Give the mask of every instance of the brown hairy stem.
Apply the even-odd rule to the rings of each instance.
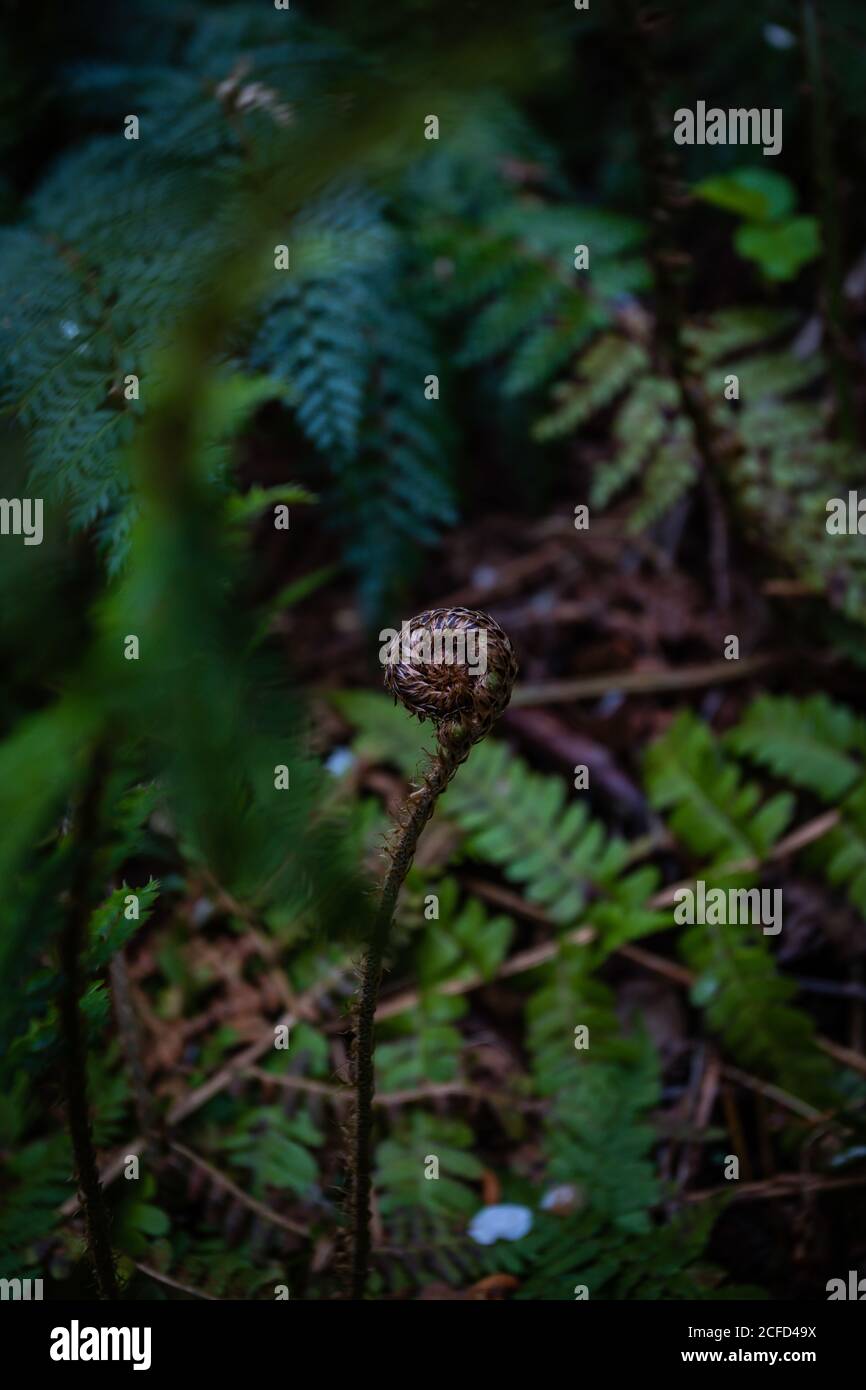
[[[696,451],[705,476],[715,606],[726,607],[730,596],[727,559],[728,539],[719,497],[730,492],[728,480],[732,463],[743,453],[743,444],[736,431],[718,418],[707,392],[700,367],[687,343],[684,289],[693,258],[676,243],[674,232],[682,210],[689,202],[689,195],[679,176],[677,160],[671,148],[666,116],[661,113],[652,44],[655,31],[669,22],[670,16],[636,0],[619,0],[618,9],[624,56],[630,74],[639,157],[645,179],[650,216],[649,258],[656,292],[656,344],[677,389],[683,414],[692,426]]]
[[[822,48],[821,22],[815,0],[801,0],[801,23],[807,82],[811,100],[813,163],[817,188],[824,252],[821,263],[824,297],[823,312],[826,326],[838,424],[841,435],[851,443],[857,438],[850,369],[852,350],[846,321],[842,269],[842,244],[839,185],[836,169],[833,123],[829,100],[826,66]]]
[[[431,816],[437,800],[475,744],[484,737],[507,704],[518,669],[511,642],[496,622],[485,614],[456,608],[428,610],[410,621],[408,651],[395,646],[384,677],[387,688],[421,721],[430,717],[436,728],[437,748],[423,774],[420,785],[411,792],[398,817],[398,824],[387,850],[390,860],[361,973],[361,981],[355,1009],[352,1054],[354,1103],[348,1128],[349,1218],[349,1297],[362,1300],[366,1286],[370,1253],[371,1144],[374,1089],[374,1023],[386,948],[399,891],[414,857],[420,834]],[[471,633],[484,644],[484,671],[476,671],[465,644],[460,658],[459,638]],[[433,641],[439,641],[446,655],[438,658]]]

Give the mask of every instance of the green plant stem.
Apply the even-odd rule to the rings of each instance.
[[[67,1110],[76,1181],[85,1218],[87,1246],[94,1269],[99,1298],[106,1301],[119,1298],[107,1210],[100,1184],[91,1130],[88,1100],[86,1030],[80,1007],[83,982],[81,959],[90,907],[90,885],[97,838],[100,806],[107,768],[105,751],[101,747],[94,752],[89,773],[75,817],[73,832],[73,868],[66,915],[59,942],[60,974],[59,1011]]]

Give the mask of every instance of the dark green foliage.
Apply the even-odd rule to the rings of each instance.
[[[826,696],[818,695],[807,699],[764,696],[755,701],[725,741],[737,754],[745,754],[783,778],[829,802],[837,801],[863,778],[863,758],[866,753],[866,724],[848,709],[832,702]]]
[[[583,803],[576,799],[566,811],[563,781],[531,773],[500,744],[490,740],[476,751],[473,774],[461,769],[438,814],[455,818],[467,834],[466,847],[475,855],[502,866],[507,876],[522,884],[527,900],[553,904],[553,918],[563,925],[587,922],[599,928],[599,940],[574,953],[574,979],[561,959],[554,969],[565,972],[560,993],[574,1012],[584,960],[596,961],[630,939],[674,926],[673,910],[653,909],[649,901],[659,881],[653,870],[627,871],[629,855],[624,843],[605,842],[600,825],[587,820]],[[740,766],[728,760],[706,724],[684,714],[647,753],[647,787],[655,805],[670,812],[670,828],[693,857],[693,875],[716,887],[749,887],[758,880],[742,861],[763,862],[790,826],[795,796],[786,791],[764,798],[758,784],[744,780]],[[791,1004],[796,990],[776,968],[769,942],[758,926],[731,923],[719,927],[699,925],[681,931],[682,954],[699,975],[692,996],[741,1061],[768,1071],[798,1094],[824,1095],[830,1068],[817,1049],[809,1016]],[[340,704],[364,729],[361,744],[412,769],[418,757],[401,729],[399,710],[390,715],[385,698],[343,696]],[[838,827],[814,847],[833,883],[851,883],[851,894],[862,893],[863,849],[861,796],[856,795]],[[850,712],[818,702],[827,724],[827,747],[857,745],[862,735]],[[745,748],[748,731],[772,714],[765,700],[758,700],[726,741]],[[790,703],[789,722],[810,720],[815,702]],[[559,1046],[566,1056],[574,1026],[583,1020],[576,1013],[566,1035],[558,1026]],[[552,984],[538,1012],[543,1023],[557,994]],[[814,743],[820,743],[820,725],[811,718]]]
[[[0,240],[0,271],[5,303],[3,401],[31,431],[32,479],[51,498],[68,501],[74,526],[99,525],[113,568],[121,563],[126,550],[128,473],[122,450],[159,381],[151,350],[206,284],[209,267],[233,236],[232,222],[245,179],[271,159],[282,128],[296,120],[294,102],[312,102],[342,45],[320,38],[292,15],[288,43],[273,45],[273,25],[238,11],[234,23],[204,14],[173,67],[88,69],[77,74],[72,88],[119,127],[131,106],[141,117],[139,140],[104,135],[64,158],[37,190],[24,226],[6,230]],[[295,404],[299,424],[326,461],[335,484],[333,509],[346,542],[346,558],[362,577],[367,614],[376,614],[420,541],[430,541],[456,513],[446,471],[447,443],[442,411],[434,401],[419,415],[427,375],[441,373],[436,346],[412,297],[406,252],[378,197],[358,184],[343,184],[285,221],[292,270],[263,282],[255,332],[245,335],[248,361],[271,372],[270,396]],[[232,66],[224,56],[241,42],[243,58]],[[126,382],[130,373],[140,378],[138,399]]]
[[[424,882],[423,919],[416,924],[422,929],[425,922],[438,923],[424,930],[418,947],[416,960],[418,979],[424,990],[432,990],[445,979],[471,978],[476,973],[486,980],[492,978],[507,954],[514,931],[514,922],[502,913],[490,917],[476,898],[459,904],[460,887],[455,879],[447,878],[437,882]]]
[[[438,1222],[471,1215],[478,1205],[477,1193],[465,1185],[465,1179],[476,1182],[482,1177],[483,1167],[479,1160],[466,1151],[473,1142],[473,1130],[462,1122],[445,1120],[414,1110],[404,1122],[396,1127],[394,1137],[381,1144],[376,1152],[376,1182],[382,1193],[383,1214],[387,1216],[400,1211],[429,1209],[435,1212]],[[427,1180],[425,1172],[428,1156],[435,1156],[439,1165],[439,1178]]]
[[[16,1104],[20,1105],[20,1095],[7,1093],[2,1099],[2,1146],[10,1152],[3,1165],[3,1202],[0,1217],[0,1276],[27,1277],[24,1273],[36,1264],[35,1246],[55,1229],[58,1207],[68,1196],[71,1159],[67,1137],[60,1131],[42,1138],[26,1141],[26,1113],[22,1108],[16,1113]],[[20,1081],[26,1084],[23,1074]]]
[[[614,300],[647,284],[647,271],[639,254],[643,232],[636,220],[576,204],[553,154],[514,109],[484,99],[460,119],[455,139],[424,161],[424,184],[418,176],[410,185],[418,200],[409,212],[415,238],[428,272],[428,298],[438,314],[458,315],[467,324],[459,360],[464,367],[492,363],[501,382],[496,394],[506,398],[533,392],[546,385],[600,325],[609,321]],[[591,272],[575,269],[577,247],[592,245]],[[484,178],[478,179],[479,152],[486,154]]]
[[[829,1083],[830,1066],[816,1050],[813,1025],[805,1013],[791,1006],[796,989],[778,973],[765,935],[759,925],[729,921],[723,925],[695,924],[682,935],[682,954],[698,973],[691,997],[707,1011],[709,1021],[744,1062],[767,1070],[797,1094],[823,1096]],[[647,753],[648,786],[655,805],[671,811],[670,827],[699,860],[694,878],[725,890],[752,885],[755,875],[742,868],[743,860],[764,860],[789,823],[794,798],[784,792],[762,803],[757,785],[742,782],[739,769],[725,758],[707,726],[693,716],[682,715]]]
[[[316,686],[365,680],[344,605],[293,612],[349,572],[369,631],[451,587],[452,555],[435,549],[462,511],[481,530],[517,505],[499,481],[510,469],[555,522],[582,497],[623,523],[621,573],[647,544],[676,566],[663,524],[717,491],[735,551],[749,543],[813,594],[824,644],[855,655],[866,602],[862,537],[827,534],[826,501],[861,484],[863,452],[848,440],[837,397],[838,350],[817,281],[829,229],[794,153],[775,182],[735,168],[737,151],[684,151],[697,253],[681,314],[687,370],[717,437],[707,457],[672,370],[648,253],[659,210],[646,206],[635,134],[601,57],[621,50],[610,16],[534,6],[530,43],[508,14],[439,52],[440,15],[421,0],[406,19],[329,6],[333,29],[251,3],[169,6],[154,0],[87,40],[71,14],[52,33],[28,19],[22,74],[1,59],[10,97],[0,128],[12,172],[0,191],[0,392],[8,493],[45,498],[47,535],[41,552],[1,551],[0,655],[12,672],[0,698],[0,1275],[42,1271],[77,1296],[90,1294],[80,1217],[60,1208],[75,1194],[62,1099],[57,949],[78,867],[86,865],[82,996],[93,1134],[101,1164],[136,1147],[141,1179],[106,1183],[121,1282],[129,1298],[331,1296],[342,1195],[346,1008],[359,941],[366,938],[394,771],[411,776],[433,735],[368,690],[333,695],[356,755],[338,779],[322,767],[320,729],[286,671],[296,649],[327,651]],[[861,712],[821,695],[765,694],[741,707],[735,692],[715,731],[692,712],[676,715],[642,760],[650,814],[639,835],[563,776],[535,771],[498,733],[475,750],[443,798],[399,904],[377,1051],[375,1293],[385,1296],[513,1273],[519,1299],[705,1299],[737,1293],[703,1258],[719,1205],[704,1201],[671,1220],[670,1145],[699,1146],[668,1128],[693,1079],[623,1001],[623,967],[694,979],[680,1029],[685,1051],[708,1032],[707,1055],[789,1092],[775,1117],[814,1171],[857,1163],[862,1087],[828,1060],[824,1036],[847,1037],[799,991],[790,955],[755,924],[679,924],[670,901],[674,883],[757,888],[807,875],[823,906],[858,919],[866,913],[866,729]],[[670,110],[690,71],[680,49],[701,40],[709,89],[749,105],[747,63],[764,39],[755,6],[736,0],[723,25],[696,9],[668,38]],[[826,51],[843,122],[864,114],[855,43],[863,17],[847,0],[827,22]],[[468,1235],[471,1218],[493,1193],[530,1209],[529,1235],[485,1249]],[[763,45],[765,98],[805,128],[796,58]],[[76,840],[81,793],[98,747],[110,761],[90,844]],[[286,569],[268,524],[280,501],[313,522]],[[122,967],[145,1038],[143,1053],[118,1018]],[[148,1144],[145,1100],[186,1152]],[[376,34],[411,27],[411,46],[380,53]],[[294,1019],[288,1053],[269,1047],[283,1010]],[[666,701],[635,720],[644,732],[666,726]],[[843,346],[856,363],[856,287]],[[779,842],[821,814],[803,849]],[[564,636],[563,668],[580,670],[581,651]],[[703,1153],[696,1183],[712,1185],[715,1154]],[[439,113],[440,139],[425,140],[426,111]],[[803,1129],[803,1104],[820,1108],[821,1124]],[[139,140],[122,135],[127,112],[139,115]],[[785,309],[765,277],[786,281]],[[531,549],[536,518],[519,513]]]
[[[309,1150],[322,1142],[322,1136],[314,1127],[305,1112],[301,1111],[297,1117],[286,1116],[278,1107],[265,1106],[252,1110],[246,1110],[232,1129],[230,1137],[218,1141],[218,1147],[230,1158],[232,1165],[245,1173],[245,1183],[254,1196],[261,1197],[267,1188],[274,1187],[304,1196],[315,1183],[318,1171],[315,1159]]]
[[[468,101],[441,96],[439,141],[418,140],[394,178],[341,178],[283,221],[292,268],[264,278],[235,345],[242,361],[268,370],[272,396],[291,411],[330,480],[327,505],[347,562],[357,573],[368,619],[379,617],[409,575],[420,544],[429,544],[456,518],[455,393],[436,338],[443,326],[462,340],[457,367],[485,367],[484,400],[536,395],[555,381],[552,409],[536,421],[538,441],[567,439],[613,407],[615,455],[594,470],[589,497],[598,508],[637,485],[630,521],[636,530],[656,523],[695,483],[700,470],[691,423],[652,346],[652,329],[634,297],[649,288],[643,221],[575,196],[556,148],[503,93],[481,87]],[[113,567],[126,551],[128,480],[123,453],[154,385],[151,350],[206,281],[215,253],[233,242],[247,181],[265,178],[300,121],[319,117],[336,72],[362,74],[366,60],[344,38],[288,13],[272,16],[240,6],[172,20],[153,61],[79,64],[64,75],[68,92],[83,112],[114,128],[66,154],[37,187],[21,220],[0,236],[0,274],[4,295],[2,400],[31,431],[32,475],[47,494],[67,501],[74,524],[98,529]],[[686,340],[720,427],[735,430],[743,448],[727,481],[756,536],[824,593],[844,588],[844,609],[853,618],[864,612],[859,549],[823,531],[827,476],[857,479],[858,457],[828,439],[813,398],[826,373],[821,356],[796,345],[793,316],[751,307],[723,310],[687,327]],[[793,198],[788,179],[769,200],[751,187],[761,170],[718,175],[711,187],[735,187],[750,217],[781,216]],[[741,408],[734,413],[722,390],[731,370],[742,377]],[[140,139],[124,140],[122,121],[130,109],[140,114]],[[592,249],[589,270],[574,270],[577,246]],[[441,383],[439,400],[426,400],[424,382],[435,374]],[[139,400],[124,385],[130,373],[142,379]]]
[[[501,1247],[497,1251],[499,1267],[527,1273],[517,1298],[568,1301],[602,1298],[620,1300],[710,1300],[722,1297],[749,1298],[761,1295],[754,1289],[720,1287],[721,1273],[701,1261],[715,1210],[709,1209],[699,1216],[680,1216],[664,1227],[632,1232],[621,1229],[610,1231],[594,1212],[567,1217],[541,1214],[532,1233],[512,1251]]]
[[[610,992],[590,975],[586,950],[566,945],[545,972],[546,982],[534,991],[527,1008],[528,1038],[538,1092],[551,1100],[546,1122],[547,1176],[555,1183],[576,1184],[579,1201],[620,1231],[640,1232],[650,1229],[648,1212],[658,1199],[658,1184],[650,1157],[655,1135],[647,1116],[659,1098],[658,1062],[654,1048],[645,1036],[622,1038]],[[578,1027],[588,1029],[588,1035],[575,1035]]]
[[[65,158],[37,190],[26,225],[0,233],[0,268],[4,297],[2,399],[30,431],[33,487],[53,503],[67,503],[73,526],[84,528],[98,522],[116,564],[126,536],[120,518],[130,487],[123,452],[153,386],[151,349],[203,282],[208,260],[219,240],[219,222],[209,211],[222,201],[223,178],[206,167],[187,168],[156,159],[147,147],[103,136]],[[131,373],[140,379],[141,399],[131,398],[126,379]]]
[[[337,189],[298,220],[297,234],[310,240],[309,265],[300,260],[298,280],[275,292],[251,350],[251,361],[286,382],[301,427],[328,462],[336,487],[334,505],[341,524],[349,533],[346,556],[362,577],[362,592],[368,613],[380,613],[388,588],[419,541],[433,541],[439,525],[454,519],[453,502],[446,475],[446,446],[439,403],[424,398],[424,382],[428,375],[442,376],[437,348],[419,311],[407,297],[408,279],[401,242],[385,219],[380,201],[360,187]]]
[[[629,869],[632,856],[628,842],[606,833],[601,823],[590,817],[582,800],[576,797],[566,806],[567,790],[562,780],[530,772],[524,761],[511,755],[506,745],[489,739],[473,752],[473,770],[461,769],[442,800],[437,815],[455,819],[466,834],[466,847],[474,856],[500,866],[507,878],[522,885],[527,900],[545,908],[552,921],[563,927],[591,921],[599,928],[598,952],[606,953],[630,938],[651,933],[664,923],[662,917],[645,906],[659,880],[654,869]],[[391,708],[386,698],[358,692],[337,697],[335,703],[360,728],[358,751],[397,762],[408,774],[416,770],[425,732],[407,722],[401,711]]]
[[[863,757],[866,752],[866,724],[846,707],[832,703],[825,695],[802,700],[767,696],[755,702],[739,725],[732,730],[727,740],[737,753],[744,753],[791,782],[839,808],[839,822],[810,851],[811,862],[824,871],[832,885],[845,887],[848,895],[862,913],[866,900],[866,810]]]
[[[183,1286],[190,1289],[189,1297],[234,1300],[273,1299],[278,1288],[285,1287],[285,1266],[278,1258],[263,1259],[260,1251],[249,1241],[244,1241],[234,1248],[228,1249],[224,1233],[220,1232],[207,1238],[194,1241],[182,1236],[177,1242],[179,1258],[169,1261],[154,1259],[154,1254],[161,1255],[165,1246],[156,1241],[149,1242],[148,1256],[155,1267],[182,1286],[180,1291],[173,1287],[168,1289],[156,1279],[140,1278],[131,1286],[130,1295],[147,1301],[183,1298]]]
[[[789,824],[795,803],[790,795],[780,794],[765,802],[756,783],[743,783],[738,766],[724,759],[707,725],[691,714],[682,714],[662,739],[649,748],[646,761],[647,778],[653,804],[670,812],[671,828],[696,855],[713,867],[753,856],[764,858]]]
[[[32,1067],[42,1067],[41,1097],[53,1094],[46,1088],[44,1041],[34,1030],[28,1040],[30,1067],[21,1068],[0,1099],[0,1140],[2,1187],[0,1206],[0,1276],[25,1276],[40,1263],[40,1248],[55,1237],[58,1224],[58,1208],[73,1195],[71,1176],[72,1158],[68,1134],[53,1127],[46,1133],[44,1104],[39,1106],[32,1082]],[[95,1142],[102,1148],[118,1142],[123,1135],[129,1104],[128,1082],[119,1063],[118,1049],[114,1043],[100,1057],[95,1049],[90,1058],[89,1082],[93,1103],[93,1129]]]

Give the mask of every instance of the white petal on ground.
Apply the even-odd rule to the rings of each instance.
[[[531,1210],[525,1206],[514,1204],[498,1204],[484,1207],[473,1217],[467,1232],[475,1242],[482,1245],[491,1245],[498,1239],[519,1240],[529,1233],[533,1223],[533,1216]]]
[[[354,753],[348,747],[338,747],[332,751],[325,763],[325,769],[335,777],[340,777],[352,767],[356,760]]]
[[[580,1194],[577,1188],[570,1184],[564,1184],[552,1188],[545,1193],[540,1203],[540,1209],[545,1210],[561,1210],[572,1209],[578,1205],[580,1200]]]

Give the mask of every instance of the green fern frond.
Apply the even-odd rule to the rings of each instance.
[[[797,988],[781,976],[760,926],[746,921],[708,922],[691,926],[680,936],[680,951],[698,976],[692,992],[693,1003],[705,1009],[710,1026],[745,1064],[768,1073],[795,1094],[826,1102],[831,1092],[829,1063],[817,1046],[814,1026],[809,1016],[791,1005]],[[647,790],[654,805],[669,812],[669,822],[675,834],[692,852],[711,863],[697,875],[723,891],[750,881],[749,875],[718,872],[723,863],[751,858],[764,859],[789,822],[794,798],[785,792],[761,803],[759,787],[741,781],[739,768],[727,762],[707,726],[691,714],[683,714],[646,753]]]
[[[730,307],[708,316],[699,324],[688,324],[684,334],[687,345],[695,355],[697,361],[707,368],[713,363],[727,363],[737,354],[763,344],[795,326],[797,316],[792,312],[761,307]]]
[[[561,778],[534,773],[502,743],[488,740],[474,750],[470,774],[461,767],[441,801],[438,813],[456,822],[466,834],[468,852],[499,867],[510,881],[520,884],[528,900],[544,907],[555,924],[568,927],[584,920],[599,927],[599,938],[594,950],[600,953],[658,929],[664,920],[645,905],[659,881],[655,869],[629,869],[632,851],[627,841],[607,835],[602,825],[591,817],[582,799],[566,805],[566,784]],[[430,741],[423,728],[410,723],[384,696],[363,692],[342,692],[332,696],[336,706],[360,730],[355,746],[360,754],[395,761],[409,776],[417,770],[421,749]]]
[[[710,1029],[722,1037],[734,1056],[745,1064],[773,1077],[786,1089],[816,1103],[827,1103],[833,1095],[832,1072],[827,1057],[818,1050],[814,1025],[809,1016],[792,1004],[797,988],[778,974],[774,960],[759,927],[729,922],[725,925],[697,925],[684,932],[680,941],[682,955],[698,976],[692,991],[693,1003],[705,1010]]]
[[[628,525],[630,533],[643,530],[662,518],[692,487],[698,475],[697,455],[695,450],[693,425],[686,418],[679,416],[671,424],[666,438],[652,457],[645,471],[639,496],[631,512]]]
[[[728,732],[724,743],[738,754],[747,756],[797,786],[810,790],[828,802],[836,802],[862,780],[866,763],[866,722],[843,706],[833,703],[825,694],[804,698],[764,695],[752,702],[736,727]]]
[[[524,1276],[515,1297],[520,1300],[573,1301],[585,1298],[636,1301],[681,1300],[688,1301],[717,1299],[723,1276],[705,1260],[703,1254],[718,1209],[710,1206],[699,1214],[687,1212],[660,1226],[634,1233],[606,1225],[595,1212],[578,1212],[569,1216],[540,1212],[528,1237],[512,1246],[502,1241],[494,1248],[499,1269]],[[748,1298],[763,1296],[757,1289],[737,1288],[720,1296]]]
[[[648,1228],[648,1210],[658,1198],[657,1180],[649,1155],[656,1136],[646,1117],[659,1098],[659,1065],[655,1050],[646,1036],[622,1037],[610,991],[589,973],[586,950],[566,945],[543,972],[544,983],[534,991],[527,1005],[528,1038],[536,1087],[551,1102],[545,1121],[545,1146],[550,1180],[576,1184],[582,1201],[621,1230],[640,1231]],[[588,1027],[588,1047],[579,1050],[575,1033],[577,1026]]]
[[[453,980],[471,977],[476,971],[485,979],[491,979],[506,955],[514,932],[514,922],[504,914],[489,915],[477,899],[469,898],[463,905],[458,904],[459,888],[456,880],[449,877],[434,884],[425,883],[425,904],[435,897],[436,917],[424,923],[424,930],[417,951],[417,968],[419,981],[424,989],[432,989],[445,978]]]
[[[470,1151],[476,1141],[471,1128],[462,1121],[450,1120],[418,1110],[400,1118],[391,1136],[380,1143],[376,1151],[375,1184],[381,1211],[388,1220],[403,1211],[414,1209],[432,1216],[443,1226],[466,1219],[479,1205],[479,1194],[468,1184],[480,1182],[484,1171],[483,1164]],[[430,1159],[438,1161],[438,1178],[425,1176],[425,1170],[431,1171]]]
[[[226,1155],[232,1167],[246,1174],[245,1181],[254,1195],[261,1199],[269,1188],[286,1189],[299,1196],[306,1196],[318,1181],[318,1165],[311,1150],[321,1145],[324,1137],[312,1120],[307,1109],[300,1107],[290,1116],[279,1106],[239,1108],[229,1133],[211,1137],[212,1146]]]
[[[371,1287],[374,1294],[392,1293],[398,1295],[416,1290],[420,1284],[444,1282],[454,1288],[462,1287],[481,1278],[492,1267],[491,1252],[479,1246],[453,1223],[445,1223],[439,1215],[414,1205],[393,1211],[389,1219],[386,1245],[379,1250],[374,1246],[371,1256],[373,1267]]]
[[[276,289],[251,348],[251,362],[284,382],[301,428],[329,465],[336,521],[345,537],[345,556],[359,576],[361,597],[368,617],[377,616],[422,545],[432,542],[456,514],[449,475],[450,442],[439,401],[425,398],[425,380],[442,374],[437,347],[425,321],[406,294],[401,249],[393,229],[384,221],[381,200],[356,185],[332,189],[298,218],[297,235],[313,242],[325,238],[315,259]]]
[[[640,379],[618,414],[614,428],[614,436],[617,447],[613,457],[596,471],[590,493],[590,504],[603,508],[638,476],[643,466],[663,440],[667,428],[666,413],[676,406],[677,399],[674,384],[649,375]]]
[[[603,334],[579,359],[577,384],[562,383],[554,388],[552,393],[558,402],[556,408],[536,424],[532,433],[538,441],[547,441],[570,433],[601,409],[608,405],[648,367],[648,355],[640,345],[628,342],[613,334]]]
[[[109,897],[91,916],[89,931],[91,944],[88,956],[88,966],[93,969],[101,969],[110,959],[150,917],[158,897],[160,886],[156,880],[151,879],[143,886],[134,890],[125,884],[113,892]],[[129,917],[127,899],[132,893],[137,900],[134,917]]]
[[[790,822],[794,803],[792,795],[781,793],[762,803],[760,788],[754,783],[743,783],[737,765],[726,761],[708,726],[688,710],[676,718],[663,737],[648,747],[645,762],[647,786],[653,806],[670,812],[670,823],[676,836],[697,855],[715,865],[753,856],[764,858]]]
[[[478,309],[469,325],[460,359],[466,365],[506,358],[504,390],[515,396],[543,385],[569,356],[609,317],[609,302],[646,284],[646,266],[637,254],[644,233],[639,223],[597,210],[544,202],[538,199],[501,196],[482,215],[464,219],[440,216],[418,234],[428,262],[433,262],[439,313]],[[593,270],[585,285],[574,267],[575,247],[592,244]]]
[[[19,1145],[14,1153],[7,1151],[0,1163],[3,1198],[0,1208],[0,1277],[26,1277],[27,1268],[39,1264],[35,1246],[50,1236],[56,1228],[58,1207],[70,1195],[71,1153],[67,1137],[60,1132],[48,1137]]]
[[[543,323],[523,334],[522,339],[515,347],[502,385],[504,396],[515,397],[536,390],[554,377],[556,373],[583,345],[593,327],[595,317],[589,302],[576,297],[566,304],[560,305],[556,320],[551,323]]]
[[[811,848],[806,857],[820,867],[833,886],[844,886],[849,898],[862,916],[866,917],[866,787],[861,783],[857,789],[844,799],[839,807],[841,820],[832,830]]]

